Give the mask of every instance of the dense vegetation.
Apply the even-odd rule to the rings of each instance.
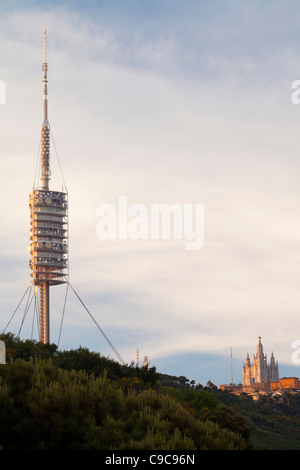
[[[276,396],[266,395],[261,397],[259,401],[253,401],[252,398],[245,395],[235,396],[228,393],[218,393],[220,399],[234,410],[242,415],[251,430],[250,437],[250,441],[254,449],[261,450],[300,450],[300,392],[295,393],[287,391],[281,396]]]
[[[7,364],[0,366],[0,447],[5,450],[31,450],[44,449],[48,450],[113,449],[187,450],[210,449],[224,450],[231,449],[300,449],[300,396],[287,394],[281,401],[269,398],[259,403],[246,396],[236,397],[227,392],[223,392],[210,382],[205,386],[191,382],[185,376],[177,377],[157,373],[155,368],[136,367],[132,364],[125,366],[85,348],[60,352],[54,344],[45,345],[29,340],[23,341],[11,334],[0,335],[6,344]]]

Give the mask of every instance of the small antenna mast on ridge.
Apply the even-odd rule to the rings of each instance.
[[[232,346],[231,348],[231,384],[233,384],[233,371],[232,356]]]

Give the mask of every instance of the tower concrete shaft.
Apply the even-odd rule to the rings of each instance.
[[[49,306],[50,308],[49,301],[49,282],[45,280],[40,286],[40,317],[39,321],[40,325],[40,341],[45,344],[50,342],[50,315]]]
[[[48,118],[48,100],[47,73],[48,67],[46,59],[46,30],[44,30],[44,51],[43,74],[43,118],[41,136],[41,187],[34,187],[30,193],[29,202],[31,220],[30,243],[29,249],[31,254],[30,267],[34,286],[39,287],[40,304],[39,327],[40,341],[44,343],[50,343],[50,287],[56,285],[68,282],[67,276],[68,258],[68,196],[66,192],[51,191],[49,187],[50,173],[50,126]]]

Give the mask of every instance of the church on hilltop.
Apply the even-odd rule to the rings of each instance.
[[[263,351],[263,346],[261,342],[261,337],[259,337],[259,341],[257,347],[257,352],[253,359],[253,364],[250,363],[249,353],[247,353],[246,362],[243,366],[243,386],[249,386],[253,384],[275,382],[279,380],[279,376],[278,361],[275,362],[274,354],[272,352],[269,365],[267,361],[267,357]]]
[[[300,380],[296,377],[284,377],[279,380],[279,370],[278,363],[275,359],[272,351],[269,364],[267,361],[267,357],[264,353],[261,341],[261,337],[259,337],[256,354],[253,357],[253,365],[250,361],[249,353],[247,353],[246,360],[242,367],[243,383],[237,385],[233,383],[219,385],[219,388],[224,391],[228,391],[234,395],[238,395],[245,393],[250,396],[255,400],[258,400],[261,395],[270,394],[274,394],[282,395],[285,391],[292,392],[300,391]]]

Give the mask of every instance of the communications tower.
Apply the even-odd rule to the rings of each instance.
[[[41,184],[33,187],[29,197],[29,202],[31,223],[29,248],[31,256],[30,263],[32,282],[39,294],[39,336],[41,343],[50,343],[50,287],[68,282],[68,197],[67,192],[52,191],[49,187],[51,173],[50,168],[50,126],[48,118],[48,85],[47,74],[48,68],[46,54],[46,29],[44,29],[44,51],[42,88],[43,92],[43,117],[41,133]]]

